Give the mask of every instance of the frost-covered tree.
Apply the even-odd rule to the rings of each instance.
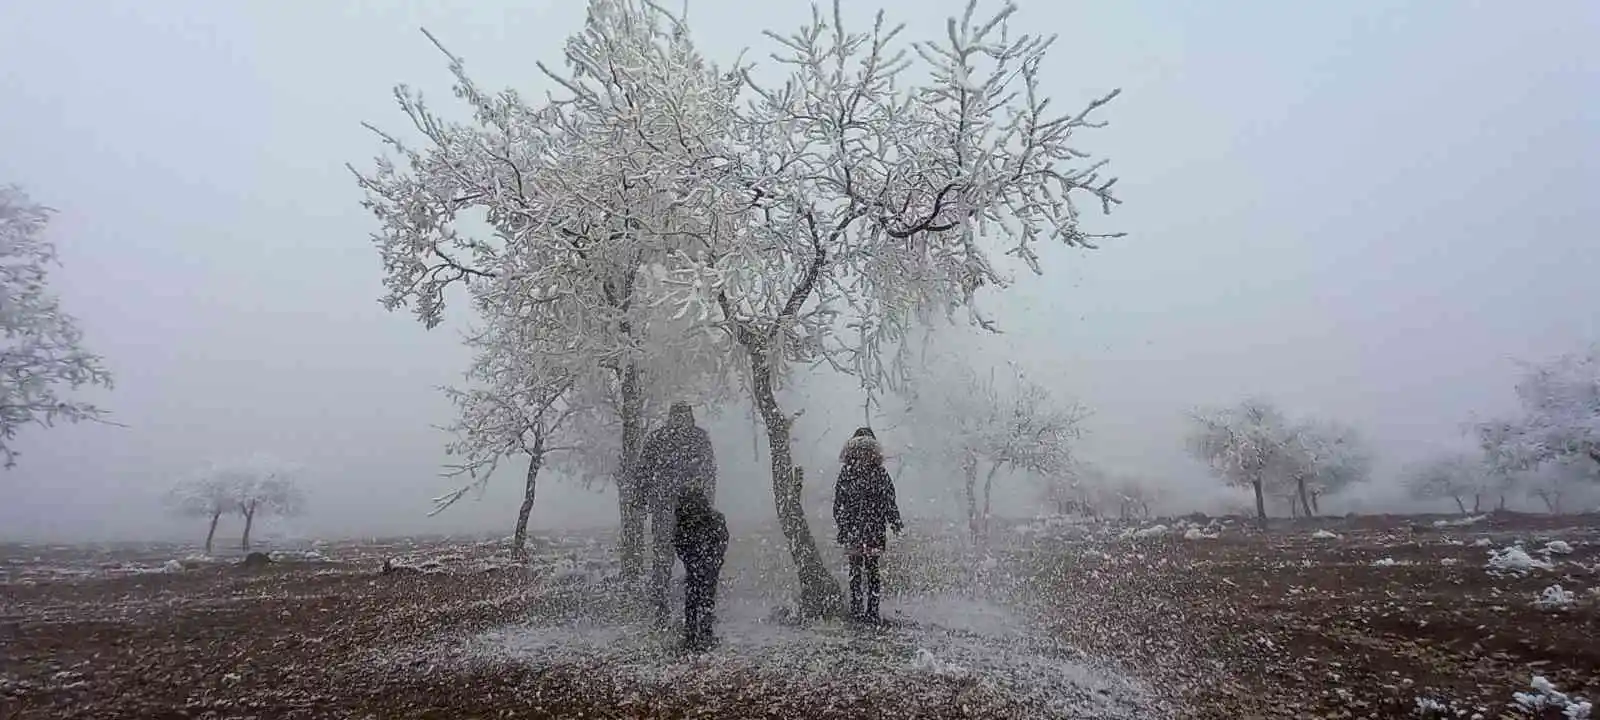
[[[1074,195],[1110,210],[1112,180],[1099,176],[1105,161],[1093,161],[1072,145],[1075,131],[1096,126],[1089,115],[1116,94],[1097,99],[1079,111],[1055,116],[1039,91],[1040,71],[1052,38],[1010,32],[1011,5],[986,18],[975,18],[976,2],[937,41],[902,43],[900,29],[881,15],[866,33],[847,30],[837,1],[830,16],[815,12],[811,22],[789,34],[769,33],[786,75],[772,84],[761,83],[747,67],[734,74],[732,112],[726,127],[685,134],[683,161],[664,188],[683,182],[715,188],[713,222],[700,237],[705,246],[678,255],[672,278],[686,298],[711,298],[746,357],[754,399],[768,434],[775,504],[801,580],[803,613],[828,612],[840,602],[837,584],[823,566],[802,512],[802,493],[790,446],[794,416],[782,409],[776,393],[794,364],[822,364],[857,375],[869,393],[893,385],[905,377],[904,340],[909,329],[940,311],[964,309],[978,326],[994,327],[972,304],[977,289],[1008,284],[991,260],[996,244],[1039,273],[1035,244],[1050,240],[1091,248],[1096,237],[1081,230]]]
[[[221,516],[237,512],[238,494],[233,486],[217,473],[207,471],[179,482],[168,494],[166,500],[170,509],[180,516],[208,518],[208,528],[204,546],[206,555],[212,554],[214,537]]]
[[[977,289],[1006,283],[990,262],[989,244],[997,241],[1037,272],[1036,242],[1051,240],[1089,247],[1071,196],[1079,194],[1109,210],[1111,181],[1070,142],[1108,95],[1079,112],[1055,116],[1037,88],[1049,39],[1009,33],[1010,5],[988,20],[951,19],[947,40],[906,46],[881,18],[867,34],[846,31],[838,7],[790,35],[771,34],[785,78],[766,86],[747,65],[721,70],[697,54],[682,21],[641,3],[593,0],[586,29],[569,43],[567,75],[547,71],[565,94],[533,112],[510,92],[490,98],[460,81],[458,93],[476,105],[481,126],[514,126],[517,131],[471,128],[457,163],[434,152],[411,161],[436,172],[438,187],[421,189],[378,176],[365,181],[385,205],[416,204],[416,212],[381,212],[402,228],[383,243],[393,260],[390,286],[428,312],[440,304],[442,284],[491,276],[525,306],[542,300],[522,278],[556,272],[552,263],[515,263],[515,274],[482,267],[504,260],[508,245],[565,240],[564,254],[585,258],[559,287],[596,277],[616,278],[613,296],[588,306],[611,309],[614,321],[583,324],[601,336],[617,338],[626,312],[651,307],[719,327],[735,342],[768,437],[775,505],[800,581],[803,614],[834,613],[843,598],[809,531],[790,443],[794,416],[780,406],[777,394],[793,364],[823,365],[858,374],[871,391],[903,375],[903,358],[892,351],[908,327],[935,311],[969,307]],[[465,207],[487,207],[496,241],[472,241],[448,222]],[[436,139],[458,132],[404,99],[421,130]],[[632,359],[657,340],[618,342],[624,386]],[[506,202],[477,203],[514,189]],[[707,349],[703,337],[685,348]]]
[[[1534,470],[1548,463],[1580,461],[1600,470],[1600,344],[1582,353],[1564,355],[1540,365],[1527,366],[1515,390],[1523,412],[1520,417],[1480,423],[1476,428],[1480,443],[1496,468],[1509,472]]]
[[[1417,499],[1449,499],[1455,502],[1461,515],[1467,515],[1469,500],[1472,513],[1480,512],[1483,498],[1494,490],[1488,469],[1479,456],[1462,453],[1455,453],[1431,458],[1407,469],[1403,478],[1410,496]]]
[[[542,339],[540,366],[572,381],[574,394],[615,415],[572,419],[588,428],[615,427],[617,460],[608,464],[587,453],[573,454],[590,468],[608,466],[618,490],[624,572],[635,577],[642,567],[643,501],[631,474],[647,428],[651,387],[681,389],[707,385],[726,366],[725,335],[681,326],[657,333],[651,325],[674,314],[651,289],[663,251],[681,242],[674,235],[645,229],[643,219],[662,224],[670,198],[648,179],[656,145],[670,140],[672,128],[642,127],[640,107],[646,100],[670,102],[676,87],[695,77],[698,59],[636,3],[592,1],[586,27],[566,43],[567,74],[538,67],[577,97],[532,105],[516,92],[485,93],[465,72],[462,60],[446,51],[457,95],[472,107],[471,123],[454,123],[436,114],[417,93],[402,85],[394,91],[400,107],[424,142],[417,148],[394,135],[374,130],[403,164],[381,156],[373,173],[355,172],[382,229],[374,236],[386,269],[387,307],[410,306],[428,328],[440,323],[451,287],[464,287],[486,325],[516,326],[518,334]],[[618,74],[619,67],[638,71],[638,76]]]
[[[1279,477],[1285,480],[1284,491],[1289,494],[1291,510],[1298,501],[1298,508],[1308,517],[1318,514],[1320,497],[1364,480],[1370,472],[1371,458],[1358,432],[1352,427],[1337,422],[1313,421],[1297,424],[1287,429],[1287,436],[1280,456]]]
[[[1262,399],[1249,399],[1233,407],[1201,409],[1191,415],[1193,426],[1189,439],[1189,449],[1195,456],[1208,464],[1223,480],[1232,485],[1250,488],[1254,493],[1258,518],[1265,520],[1268,483],[1274,479],[1273,470],[1282,466],[1289,453],[1291,438],[1287,419],[1274,405]]]
[[[33,202],[17,187],[0,185],[0,333],[0,451],[7,468],[13,466],[18,453],[12,445],[18,429],[28,425],[51,426],[60,421],[74,422],[103,419],[103,410],[89,403],[67,399],[60,393],[90,386],[111,387],[111,377],[99,358],[82,348],[82,334],[74,318],[63,311],[48,284],[49,268],[57,263],[56,248],[44,234],[51,210]]]
[[[1081,405],[1056,398],[1052,391],[1027,377],[1019,368],[1010,365],[1005,382],[998,381],[993,370],[981,375],[966,365],[945,366],[949,373],[933,372],[908,386],[908,418],[924,438],[917,444],[931,449],[933,462],[961,468],[961,492],[971,538],[976,542],[987,538],[990,521],[993,484],[997,476],[1019,472],[1047,478],[1069,476],[1073,463],[1073,445],[1080,436],[1082,423],[1089,413]]]
[[[1600,478],[1600,470],[1590,458],[1574,455],[1566,455],[1540,465],[1522,475],[1520,484],[1527,494],[1539,499],[1550,514],[1559,515],[1566,511],[1569,501],[1591,499],[1596,495],[1597,482]]]
[[[540,338],[519,334],[522,325],[492,325],[470,338],[469,343],[477,349],[477,356],[467,376],[468,387],[443,389],[457,409],[457,420],[447,429],[455,435],[446,452],[458,460],[447,466],[446,477],[467,479],[463,485],[435,499],[432,514],[441,512],[474,490],[481,492],[503,458],[516,454],[529,458],[524,478],[523,499],[517,514],[512,546],[519,551],[525,547],[527,524],[535,501],[538,477],[548,455],[573,448],[558,444],[557,435],[579,408],[573,404],[574,377],[557,366],[545,367]]]
[[[304,512],[305,498],[294,479],[299,470],[283,460],[263,454],[256,454],[243,459],[214,467],[210,474],[230,490],[234,497],[233,508],[245,521],[241,537],[241,550],[250,550],[250,535],[256,518],[272,516],[292,517]]]

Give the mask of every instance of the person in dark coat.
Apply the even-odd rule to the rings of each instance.
[[[649,511],[653,548],[653,559],[650,592],[658,626],[666,627],[672,614],[669,603],[673,567],[676,559],[674,555],[676,504],[681,493],[688,489],[699,490],[710,503],[715,495],[716,465],[712,446],[706,429],[696,426],[690,404],[679,401],[671,406],[667,423],[651,434],[643,446],[636,471],[636,478]]]
[[[836,485],[833,510],[838,532],[838,539],[849,559],[851,616],[865,622],[879,622],[879,601],[881,593],[879,559],[886,545],[886,531],[890,526],[898,533],[904,530],[892,480],[884,466],[881,446],[870,429],[862,427],[848,440],[841,454],[842,468]]]
[[[714,610],[719,576],[729,541],[729,536],[724,515],[713,508],[703,491],[697,488],[688,488],[680,496],[676,504],[675,549],[686,570],[685,607],[685,648],[691,651],[705,651],[715,643],[712,629],[715,621]]]

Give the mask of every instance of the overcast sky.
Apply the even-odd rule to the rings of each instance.
[[[1093,253],[1049,251],[1046,278],[1021,277],[1012,295],[994,303],[1008,334],[989,343],[982,361],[1012,356],[1057,390],[1096,408],[1087,452],[1111,467],[1180,484],[1205,482],[1204,470],[1182,454],[1183,411],[1259,392],[1294,411],[1356,423],[1383,453],[1383,471],[1456,440],[1463,420],[1510,409],[1516,358],[1542,358],[1600,340],[1600,134],[1600,4],[1581,0],[1538,2],[1027,2],[1018,17],[1029,28],[1062,36],[1045,68],[1045,88],[1065,108],[1120,86],[1124,92],[1081,146],[1111,158],[1125,204],[1094,227],[1130,235]],[[455,379],[467,359],[449,330],[426,331],[408,315],[384,312],[372,222],[344,165],[368,166],[380,148],[359,123],[401,128],[391,86],[406,81],[447,102],[449,73],[418,27],[428,26],[486,86],[544,90],[534,61],[559,62],[562,39],[581,25],[582,2],[81,1],[0,3],[0,182],[16,183],[59,212],[51,228],[64,264],[54,283],[118,378],[104,402],[126,427],[80,426],[22,433],[20,466],[0,474],[0,537],[113,537],[191,532],[160,515],[155,499],[176,478],[205,462],[264,450],[304,463],[316,510],[295,529],[326,534],[472,529],[508,525],[517,491],[509,476],[487,500],[424,519],[437,478],[449,407],[434,388]],[[689,18],[703,50],[725,62],[744,46],[765,49],[762,27],[792,28],[809,14],[806,3],[692,0]],[[857,422],[856,396],[818,387],[798,430],[803,457],[821,465]],[[752,458],[746,418],[718,424],[729,502],[770,512],[767,477]],[[534,524],[608,524],[616,514],[604,496],[550,486]],[[882,1],[915,37],[930,37],[960,2]],[[864,19],[877,2],[851,0],[848,15]]]

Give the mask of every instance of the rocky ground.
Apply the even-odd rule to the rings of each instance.
[[[686,657],[638,621],[638,609],[617,586],[607,541],[598,538],[540,542],[527,557],[513,557],[497,542],[426,540],[334,544],[283,554],[267,568],[250,569],[174,547],[0,547],[0,718],[873,717],[1564,717],[1555,696],[1530,687],[1536,674],[1570,697],[1600,698],[1600,518],[1505,516],[1444,527],[1427,518],[1342,518],[1260,531],[1247,522],[1206,520],[1125,526],[1055,520],[996,530],[989,552],[973,553],[946,532],[921,532],[891,546],[889,628],[870,630],[835,622],[790,626],[770,613],[784,598],[782,554],[757,538],[737,539],[728,564],[721,648],[705,657]],[[398,558],[399,573],[377,573],[385,558]],[[1491,551],[1507,562],[1488,568]]]
[[[1530,688],[1536,675],[1570,696],[1600,701],[1600,517],[1492,514],[1472,521],[1442,518],[1370,517],[1280,524],[1263,533],[1247,523],[1206,521],[1118,542],[1074,541],[1035,577],[1061,605],[1051,631],[1090,652],[1119,659],[1184,703],[1186,716],[1211,718],[1568,717],[1559,702]],[[1039,532],[1043,546],[1061,547],[1064,532]],[[1498,555],[1508,561],[1491,568],[1489,560]],[[1516,693],[1529,693],[1521,705],[1514,702]],[[1506,553],[1517,545],[1527,554]]]

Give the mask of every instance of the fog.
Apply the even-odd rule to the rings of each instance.
[[[1185,411],[1260,393],[1299,413],[1335,418],[1358,426],[1378,452],[1378,484],[1411,459],[1460,443],[1462,422],[1512,409],[1516,362],[1579,349],[1598,338],[1600,128],[1600,6],[1579,0],[1538,4],[1394,2],[1304,3],[1031,3],[1020,10],[1029,28],[1060,32],[1044,86],[1066,108],[1120,86],[1124,91],[1081,145],[1111,159],[1123,205],[1094,229],[1129,233],[1096,251],[1049,250],[1044,278],[1021,275],[1010,294],[986,299],[1006,334],[973,342],[974,364],[1014,360],[1055,391],[1094,408],[1081,453],[1114,470],[1158,479],[1198,505],[1216,504],[1218,482],[1184,452]],[[450,486],[439,477],[451,408],[436,386],[457,381],[469,358],[451,325],[427,332],[406,312],[384,312],[372,220],[344,163],[366,167],[381,148],[360,123],[401,126],[390,90],[402,81],[448,101],[450,74],[419,26],[443,40],[485,87],[516,86],[531,97],[548,86],[533,62],[559,62],[561,41],[582,23],[582,2],[166,2],[154,3],[5,3],[0,9],[0,178],[58,210],[50,232],[62,255],[54,285],[118,380],[114,391],[95,394],[121,426],[87,424],[21,432],[19,466],[0,474],[0,538],[96,539],[193,536],[199,524],[164,516],[158,498],[175,480],[206,462],[265,450],[301,463],[312,511],[281,531],[328,536],[420,532],[508,532],[519,496],[520,460],[497,477],[486,496],[428,518],[429,500]],[[799,456],[813,483],[830,482],[838,447],[863,417],[854,381],[817,373],[790,394]],[[770,478],[752,440],[749,408],[731,407],[709,422],[723,470],[718,499],[736,523],[771,517]],[[775,3],[758,13],[730,0],[693,0],[689,13],[697,41],[712,58],[728,62],[765,27],[788,29],[808,16],[805,3]],[[615,524],[614,499],[551,476],[541,488],[532,531]],[[932,36],[961,2],[847,3],[858,18],[880,3],[915,36]],[[941,508],[933,478],[898,477],[911,516]],[[1002,497],[1004,512],[1028,514],[1028,494]]]

